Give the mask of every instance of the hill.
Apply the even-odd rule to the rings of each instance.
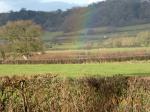
[[[41,11],[34,11],[23,9],[17,12],[12,11],[8,13],[1,13],[0,16],[0,24],[1,26],[5,24],[9,21],[22,20],[32,20],[37,23],[41,25],[45,30],[52,31],[59,31],[70,32],[79,30],[85,28],[93,28],[105,26],[113,26],[117,27],[120,26],[124,26],[140,24],[145,24],[150,22],[150,1],[148,0],[107,0],[98,3],[92,4],[86,7],[78,7],[70,9],[66,11],[58,10],[49,12]],[[45,5],[45,11],[49,5],[48,3],[39,7],[44,7]],[[57,3],[59,9],[61,4]]]
[[[112,27],[114,26],[108,27],[104,27],[90,28],[82,30],[77,31],[75,32],[71,32],[65,33],[61,31],[59,32],[45,32],[44,36],[43,34],[43,39],[48,49],[54,50],[58,49],[60,50],[65,49],[85,49],[90,48],[90,49],[94,48],[94,49],[106,47],[141,47],[139,44],[134,45],[137,41],[141,42],[141,40],[140,38],[149,38],[149,35],[148,37],[146,36],[150,34],[146,32],[149,32],[150,28],[150,24],[143,24],[139,25],[128,26],[118,27]],[[121,43],[125,45],[122,46]],[[143,41],[146,42],[146,40]],[[148,40],[147,42],[149,42]]]

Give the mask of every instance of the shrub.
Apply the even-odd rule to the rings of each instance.
[[[126,107],[132,107],[135,100],[138,95],[139,102],[143,101],[143,98],[150,98],[148,89],[150,87],[145,85],[148,83],[143,83],[145,81],[142,81],[142,85],[135,83],[131,80],[135,78],[121,77],[100,78],[98,77],[77,79],[67,78],[60,78],[55,75],[47,74],[46,76],[42,75],[30,77],[1,77],[0,84],[0,111],[13,112],[50,112],[77,112],[81,111],[88,112],[126,112]],[[143,88],[145,96],[146,97],[140,97],[138,93],[141,89],[137,87]],[[140,105],[139,104],[140,108],[148,109],[148,103],[144,101],[144,105]],[[137,95],[134,97],[134,101],[129,101],[131,94],[132,96]],[[123,103],[124,101],[130,103]],[[139,79],[137,82],[141,82]],[[138,91],[131,91],[136,90]],[[125,106],[122,108],[120,107]]]

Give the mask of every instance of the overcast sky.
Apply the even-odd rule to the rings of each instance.
[[[95,2],[102,1],[100,0],[0,0],[0,12],[6,12],[12,10],[19,10],[21,8],[25,8],[33,10],[35,10],[33,9],[37,10],[39,9],[40,11],[43,7],[43,9],[47,7],[43,5],[46,5],[51,2],[59,2],[57,1],[61,2],[65,2],[71,4],[75,4],[82,5],[89,4]],[[61,7],[59,7],[59,4],[56,4],[52,6],[54,7],[49,10],[54,9],[56,9],[63,7],[61,4]],[[68,7],[67,6],[63,6],[65,7],[69,8],[69,4]]]
[[[70,3],[83,4],[91,3],[96,2],[101,0],[40,0],[38,1],[45,2],[58,1],[66,2]]]

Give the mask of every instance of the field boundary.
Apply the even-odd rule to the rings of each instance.
[[[97,63],[112,62],[117,62],[132,61],[132,60],[139,61],[150,60],[150,56],[149,55],[147,56],[138,56],[130,57],[126,56],[114,57],[98,57],[82,58],[60,58],[52,59],[32,60],[4,60],[6,61],[0,60],[0,64],[75,64],[90,63]]]

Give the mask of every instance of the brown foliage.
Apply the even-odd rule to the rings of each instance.
[[[90,52],[85,52],[87,51],[79,52],[74,52],[76,51],[68,52],[70,51],[62,52],[53,52],[42,54],[34,54],[28,59],[30,60],[23,60],[19,58],[15,60],[10,60],[0,61],[0,64],[34,64],[67,64],[84,63],[89,63],[94,62],[98,63],[107,62],[120,62],[124,61],[139,60],[149,60],[150,58],[150,53],[148,51],[144,50],[137,50],[133,51],[124,51],[118,52],[120,51],[114,52],[94,52],[96,53]]]
[[[141,78],[116,77],[104,78],[97,78],[99,77],[91,78],[84,78],[80,79],[64,78],[65,79],[60,78],[55,75],[48,74],[46,75],[42,75],[30,77],[1,77],[0,84],[0,111],[13,112],[78,112],[82,111],[87,112],[121,112],[126,112],[126,107],[132,107],[136,97],[134,97],[134,101],[129,101],[130,96],[136,95],[137,97],[140,90],[138,87],[142,88],[146,91],[144,92],[147,96],[147,98],[150,98],[147,93],[149,92],[149,83],[144,80],[145,79],[141,80]],[[143,108],[149,109],[148,104],[145,105],[138,105]],[[144,100],[140,97],[139,97],[139,104]],[[127,105],[123,103],[124,101],[129,102]],[[123,104],[124,108],[120,108]],[[138,90],[134,93],[133,90]],[[136,78],[136,82],[134,81]]]

